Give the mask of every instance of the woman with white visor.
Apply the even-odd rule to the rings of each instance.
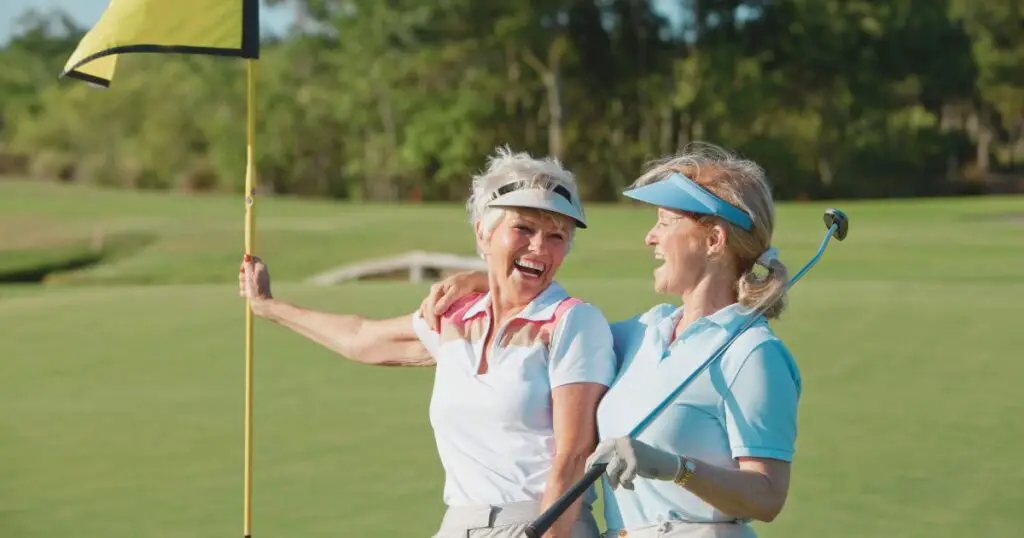
[[[659,293],[679,297],[683,306],[662,303],[629,319],[612,324],[614,347],[621,369],[598,409],[598,425],[601,441],[587,464],[608,463],[602,481],[608,537],[755,537],[751,521],[772,522],[786,503],[797,428],[797,408],[802,385],[799,369],[783,342],[773,332],[766,320],[778,318],[785,306],[784,286],[789,276],[771,244],[775,218],[773,199],[763,170],[755,163],[711,145],[690,147],[680,154],[658,161],[624,195],[656,207],[657,220],[644,239],[661,263],[654,271],[654,288]],[[752,308],[767,307],[756,323],[736,339],[722,358],[703,372],[634,440],[627,435],[736,331]],[[421,307],[430,320],[435,310],[487,285],[478,274],[464,273],[437,284]]]
[[[386,320],[315,311],[288,304],[271,296],[268,270],[260,259],[243,260],[240,276],[240,294],[252,300],[253,313],[288,328],[354,361],[383,366],[436,366],[429,415],[445,476],[443,496],[447,509],[435,538],[519,538],[528,523],[583,476],[586,459],[596,446],[596,406],[616,373],[609,323],[597,308],[572,298],[554,279],[573,241],[575,229],[587,227],[574,176],[554,160],[540,160],[500,149],[483,174],[474,177],[467,205],[479,253],[486,262],[488,293],[469,295],[442,312],[432,329],[418,312]],[[597,493],[592,492],[561,517],[546,536],[552,538],[596,538],[599,532],[590,510]]]

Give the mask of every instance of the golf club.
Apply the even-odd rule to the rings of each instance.
[[[582,495],[604,472],[607,465],[603,463],[594,465],[583,477],[561,496],[526,528],[525,533],[528,538],[540,538],[572,503]],[[694,372],[689,376],[656,408],[630,432],[629,436],[635,439],[670,405],[689,384],[715,361],[720,358],[733,342],[758,319],[764,307],[755,310],[732,336]],[[848,233],[849,219],[841,210],[830,208],[824,212],[824,222],[828,230],[815,256],[794,276],[784,285],[784,290],[788,290],[818,262],[832,237],[842,242]]]

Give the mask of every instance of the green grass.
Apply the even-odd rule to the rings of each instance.
[[[143,249],[85,271],[63,274],[56,285],[0,287],[0,326],[5,328],[0,363],[0,538],[209,537],[242,535],[243,308],[234,286],[241,249],[243,205],[233,198],[190,198],[0,182],[0,249],[45,249],[89,238],[97,231],[154,234]],[[762,537],[1009,537],[1023,534],[1024,471],[1008,457],[1024,438],[1024,402],[1017,391],[1024,376],[1021,299],[1024,295],[1024,225],[987,216],[1024,212],[1024,198],[786,204],[779,211],[778,247],[794,272],[815,252],[824,231],[820,212],[832,204],[851,215],[850,237],[832,244],[821,262],[792,292],[790,309],[776,327],[798,358],[805,381],[796,464],[788,507],[775,523],[757,526]],[[441,476],[426,415],[432,371],[362,367],[346,361],[281,328],[256,322],[254,537],[423,537],[433,534],[441,514]],[[414,309],[427,285],[367,282],[319,289],[299,282],[308,275],[350,260],[419,248],[472,253],[471,237],[460,207],[376,207],[266,198],[258,200],[259,253],[270,262],[277,295],[304,305],[385,317]],[[570,290],[602,307],[616,320],[663,300],[650,290],[650,256],[641,242],[651,213],[624,207],[592,207],[593,228],[582,232],[560,279]]]

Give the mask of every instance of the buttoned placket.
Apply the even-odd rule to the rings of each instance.
[[[494,364],[493,359],[496,354],[500,340],[506,330],[508,325],[520,317],[519,315],[512,317],[499,327],[493,327],[493,319],[489,304],[482,313],[486,320],[486,328],[479,342],[473,344],[474,354],[473,372],[475,376],[487,375]],[[485,345],[492,330],[495,330],[495,335],[491,342],[490,346],[486,348],[488,364],[487,371],[480,374],[480,367],[485,349]]]
[[[473,371],[475,376],[481,376],[489,374],[494,363],[493,359],[495,355],[495,349],[503,330],[511,319],[506,322],[502,327],[493,328],[493,319],[489,307],[482,314],[486,321],[486,327],[479,342],[474,345],[474,356]],[[481,374],[480,369],[483,359],[485,350],[487,353],[487,370]],[[494,339],[491,340],[490,346],[485,346],[492,331],[496,332]]]
[[[498,344],[509,326],[512,322],[523,317],[533,303],[533,301],[524,310],[517,315],[507,320],[499,327],[493,329],[493,320],[491,308],[492,297],[486,297],[487,304],[476,315],[482,315],[486,317],[487,327],[478,343],[474,342],[471,347],[474,352],[473,372],[475,376],[485,375],[490,372],[490,367],[494,364],[492,360],[499,348]],[[483,374],[479,373],[480,367],[485,349],[485,343],[492,330],[496,332],[490,346],[486,350],[488,353],[488,370]],[[550,287],[541,292],[534,300],[539,301],[549,293]]]
[[[682,309],[679,309],[661,323],[658,328],[657,332],[661,347],[661,360],[663,361],[671,356],[675,348],[684,344],[688,338],[701,329],[708,321],[703,317],[696,320],[674,339],[671,339],[676,327],[683,314]]]

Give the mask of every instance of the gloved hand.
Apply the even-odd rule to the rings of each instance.
[[[608,463],[606,470],[611,487],[616,490],[619,485],[628,490],[633,490],[633,480],[637,475],[650,479],[673,480],[681,470],[681,462],[678,456],[651,446],[628,437],[603,440],[588,459],[586,465],[587,471],[598,463]]]

